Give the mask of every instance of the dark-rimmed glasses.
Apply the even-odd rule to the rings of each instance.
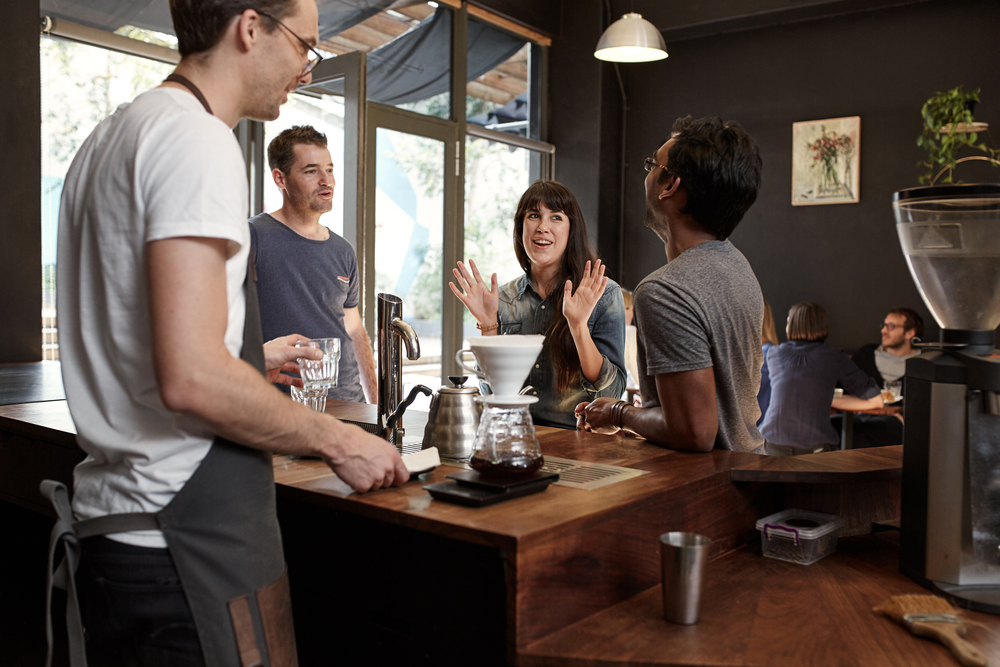
[[[880,329],[887,329],[891,333],[894,329],[898,328],[902,329],[905,325],[900,325],[892,323],[886,322],[882,322]]]
[[[644,168],[646,172],[651,172],[654,168],[658,167],[664,170],[665,172],[670,173],[668,167],[658,164],[653,157],[647,157],[644,161]]]
[[[300,77],[312,72],[324,58],[316,49],[303,39],[296,33],[274,16],[266,12],[257,10],[257,13],[273,21],[286,30],[300,42],[312,55],[303,68]]]

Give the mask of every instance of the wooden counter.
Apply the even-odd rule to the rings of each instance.
[[[727,451],[694,454],[669,451],[635,439],[539,428],[544,455],[640,469],[649,473],[591,491],[554,486],[540,494],[476,509],[433,501],[422,486],[442,481],[456,469],[445,465],[401,487],[364,494],[352,494],[321,462],[275,457],[274,464],[280,515],[291,581],[302,664],[323,663],[334,649],[347,665],[362,660],[368,664],[501,665],[515,663],[528,647],[561,630],[645,592],[659,584],[658,534],[673,530],[695,531],[712,537],[714,557],[757,540],[755,520],[782,508],[793,489],[830,489],[844,496],[844,489],[893,485],[900,453],[839,452],[780,460]],[[83,457],[73,440],[74,429],[64,400],[0,407],[0,497],[42,513],[49,512],[37,495],[37,482],[46,476],[70,481],[72,466]],[[328,410],[357,421],[374,421],[374,407],[330,401]],[[404,420],[410,436],[420,436],[421,415],[415,413]],[[350,641],[332,648],[328,641],[331,626]]]
[[[700,624],[680,627],[662,618],[661,586],[657,586],[527,646],[518,656],[521,667],[589,667],[727,665],[750,667],[871,666],[926,667],[934,665],[949,667],[958,665],[942,645],[912,636],[903,628],[871,609],[894,595],[928,593],[914,582],[898,573],[898,544],[896,532],[841,540],[834,554],[807,567],[763,557],[759,545],[749,546],[707,563]],[[985,653],[993,665],[1000,656],[1000,617],[963,611],[969,627],[967,639]]]

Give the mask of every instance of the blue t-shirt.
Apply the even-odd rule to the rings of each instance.
[[[344,310],[359,304],[359,278],[355,251],[345,239],[331,232],[328,239],[320,241],[303,237],[268,214],[264,213],[250,219],[250,227],[254,267],[264,340],[295,333],[312,338],[341,338],[341,352],[338,386],[329,390],[328,398],[356,402],[365,402],[352,341],[344,326]],[[285,392],[287,387],[278,385]]]

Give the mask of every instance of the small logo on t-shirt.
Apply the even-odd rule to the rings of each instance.
[[[341,281],[346,284],[349,284],[349,280],[347,277],[341,276],[337,276],[337,278]]]

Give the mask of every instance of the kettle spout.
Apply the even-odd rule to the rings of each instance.
[[[418,337],[412,326],[400,318],[395,318],[390,322],[393,329],[398,332],[406,348],[407,358],[411,360],[419,359],[420,355],[420,349]]]

